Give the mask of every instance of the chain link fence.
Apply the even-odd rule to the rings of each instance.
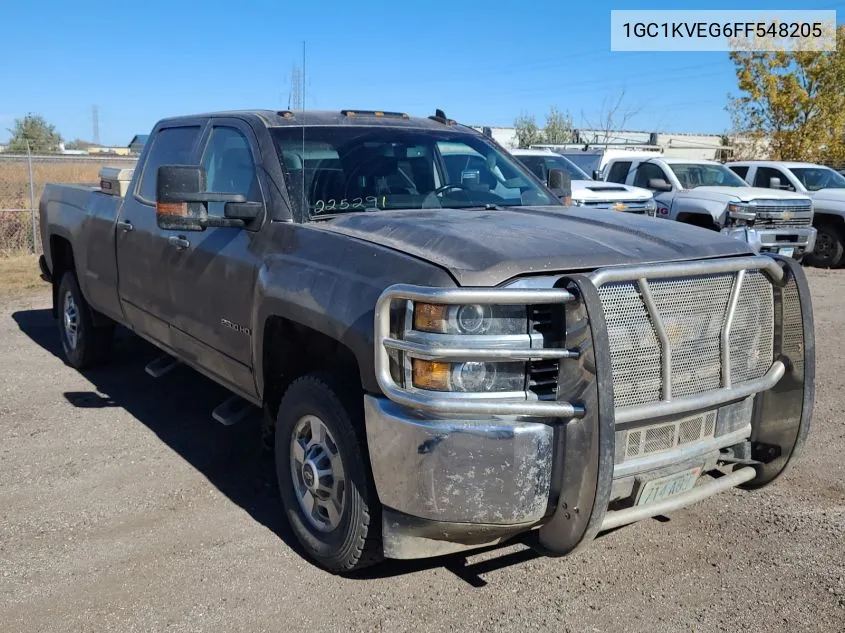
[[[99,181],[99,170],[105,166],[133,168],[137,157],[111,156],[107,157],[58,155],[50,156],[0,154],[0,256],[41,252],[40,238],[38,224],[38,203],[46,183],[90,184],[95,186]]]

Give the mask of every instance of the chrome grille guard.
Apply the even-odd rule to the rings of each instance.
[[[386,288],[376,304],[374,320],[375,372],[378,383],[385,396],[402,405],[432,413],[478,415],[508,415],[565,418],[581,418],[586,414],[583,405],[564,400],[550,401],[533,400],[527,391],[502,395],[428,391],[398,384],[391,373],[391,351],[410,357],[431,360],[469,361],[474,360],[498,361],[560,359],[564,362],[578,358],[580,350],[560,348],[533,348],[527,335],[528,344],[521,348],[449,346],[394,337],[391,332],[391,308],[395,301],[405,301],[405,336],[410,331],[413,302],[422,301],[454,305],[465,303],[524,305],[547,304],[565,304],[578,301],[578,297],[566,290],[551,287],[537,288],[436,288],[397,284]],[[744,257],[602,268],[584,276],[597,288],[609,282],[635,281],[639,286],[648,305],[648,280],[725,273],[738,273],[738,281],[733,291],[721,335],[722,345],[729,341],[731,326],[743,275],[750,270],[760,271],[776,284],[784,278],[784,271],[775,259],[767,256]],[[787,369],[781,360],[775,360],[761,378],[736,384],[731,379],[729,361],[719,388],[692,396],[671,398],[671,353],[661,355],[663,388],[660,401],[616,409],[615,422],[621,424],[716,407],[775,387]],[[648,307],[663,346],[667,344],[668,338],[653,310],[653,306]],[[566,275],[549,278],[549,287]],[[443,336],[444,341],[454,342],[455,337]],[[728,350],[723,346],[723,359]],[[498,337],[490,336],[491,344]],[[480,337],[472,337],[475,344]]]

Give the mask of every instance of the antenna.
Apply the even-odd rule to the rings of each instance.
[[[93,105],[92,108],[93,135],[92,141],[94,145],[99,145],[100,143],[99,124],[98,109],[97,105]]]
[[[305,72],[306,48],[306,44],[303,40],[302,57],[302,78],[301,76],[302,84],[302,110],[305,110],[306,93]]]

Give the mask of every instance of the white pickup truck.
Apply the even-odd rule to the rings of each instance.
[[[718,162],[696,159],[639,156],[611,159],[604,172],[606,181],[647,188],[653,191],[657,206],[657,216],[715,230],[749,243],[757,253],[777,253],[800,260],[814,249],[816,230],[813,226],[813,202],[809,195],[786,191],[751,187],[731,170]]]
[[[646,189],[620,184],[608,183],[591,178],[588,174],[567,158],[549,149],[514,149],[509,152],[544,182],[548,182],[548,173],[554,169],[564,171],[571,176],[572,205],[600,209],[609,209],[653,216],[656,216],[656,205],[652,192]]]
[[[808,257],[808,263],[822,267],[838,267],[845,264],[845,177],[831,168],[811,163],[776,161],[743,161],[727,163],[728,167],[750,184],[759,187],[796,192],[812,198],[814,207],[813,223],[818,233],[814,250]]]

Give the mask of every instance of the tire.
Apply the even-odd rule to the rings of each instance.
[[[68,364],[79,370],[87,369],[103,361],[110,355],[114,326],[95,327],[92,317],[92,310],[81,293],[75,273],[67,270],[62,277],[59,285],[57,297],[59,312],[59,333],[62,346]]]
[[[821,224],[816,227],[818,231],[815,246],[812,253],[806,255],[805,257],[808,264],[822,268],[834,268],[843,265],[843,253],[845,253],[845,242],[842,231],[837,227],[831,224]]]
[[[362,436],[363,414],[361,395],[343,387],[341,381],[328,374],[309,374],[294,381],[287,390],[280,403],[275,432],[275,461],[280,494],[285,513],[294,535],[307,553],[317,564],[334,573],[355,571],[382,561],[381,512],[369,468],[365,441]]]

